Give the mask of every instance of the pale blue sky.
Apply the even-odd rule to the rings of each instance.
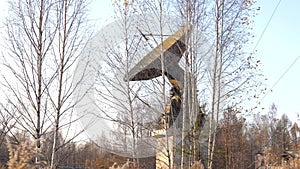
[[[266,77],[268,78],[267,85],[269,89],[273,87],[276,82],[300,55],[300,21],[299,23],[300,14],[299,9],[300,1],[290,0],[282,0],[281,2],[278,0],[261,0],[256,5],[262,7],[255,19],[255,31],[256,37],[254,40],[254,45],[257,43],[258,39],[261,35],[278,3],[280,3],[257,47],[257,58],[262,60],[263,66],[262,68]],[[263,100],[263,105],[267,108],[274,102],[278,107],[279,114],[286,113],[293,121],[297,121],[297,113],[300,113],[300,105],[299,101],[300,91],[300,81],[299,77],[300,69],[300,58],[274,87],[272,92],[269,92]]]
[[[288,68],[300,55],[300,21],[299,23],[300,14],[299,9],[300,1],[294,0],[282,0],[276,12],[272,18],[268,27],[263,35],[261,40],[256,48],[257,52],[256,57],[262,61],[262,65],[261,69],[264,71],[264,75],[269,79],[265,82],[269,89],[273,86],[280,77]],[[268,93],[262,101],[262,105],[265,109],[261,112],[266,112],[271,104],[274,103],[278,106],[278,110],[279,114],[286,113],[293,121],[297,121],[297,113],[300,113],[300,104],[298,98],[300,95],[300,81],[298,77],[300,72],[300,58],[281,80],[277,84],[273,89],[273,91]],[[253,46],[248,47],[252,50],[257,42],[270,18],[279,0],[261,0],[255,5],[260,7],[260,10],[255,18],[255,23],[254,32],[256,37],[253,40]],[[113,19],[113,8],[111,5],[111,0],[94,0],[91,6],[91,11],[90,18],[94,20],[96,24],[95,27],[100,27],[112,21]],[[0,3],[0,22],[6,14],[6,8],[5,1],[1,0]],[[4,25],[0,24],[0,29]]]

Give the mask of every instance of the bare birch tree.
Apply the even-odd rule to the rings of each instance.
[[[7,19],[6,23],[7,37],[6,42],[8,52],[3,56],[5,68],[10,72],[10,74],[3,76],[7,99],[10,105],[16,109],[18,113],[14,117],[18,125],[32,136],[33,136],[36,141],[36,148],[41,148],[40,141],[43,134],[51,125],[45,123],[52,116],[48,112],[48,103],[46,89],[53,80],[51,77],[46,78],[47,67],[46,64],[47,57],[50,52],[56,32],[56,27],[51,21],[51,9],[46,7],[54,4],[45,0],[33,2],[31,1],[10,1],[10,15]]]
[[[104,119],[105,122],[110,124],[110,127],[114,129],[110,131],[105,131],[105,134],[110,136],[108,140],[111,142],[111,148],[107,147],[108,151],[132,158],[137,166],[139,166],[138,158],[139,154],[137,150],[138,143],[137,139],[139,135],[139,130],[142,127],[139,121],[142,117],[138,113],[142,111],[137,104],[137,98],[136,89],[129,79],[129,71],[133,66],[133,62],[138,58],[135,58],[138,49],[141,45],[141,38],[132,35],[132,29],[137,29],[132,26],[138,23],[131,18],[135,13],[134,1],[115,1],[114,4],[116,11],[116,18],[119,18],[118,22],[113,22],[114,26],[110,27],[112,30],[116,29],[113,35],[103,34],[103,43],[105,47],[103,50],[103,56],[100,56],[102,61],[94,70],[97,71],[95,87],[97,97],[94,104],[97,106],[99,113],[95,113],[96,118]],[[119,41],[115,39],[121,39]]]
[[[64,0],[58,1],[45,0],[37,1],[30,1],[12,0],[10,3],[10,17],[6,20],[7,39],[6,46],[8,51],[3,57],[3,62],[5,68],[11,72],[3,75],[6,98],[12,107],[18,111],[15,115],[9,112],[20,127],[27,132],[31,134],[36,141],[36,148],[41,149],[41,138],[48,129],[53,128],[54,134],[52,158],[49,162],[52,168],[57,167],[56,158],[56,154],[59,149],[79,134],[74,132],[74,136],[68,136],[71,124],[76,120],[73,115],[73,108],[76,103],[72,102],[72,95],[77,85],[73,83],[72,78],[74,68],[74,64],[85,42],[88,38],[89,34],[86,24],[86,13],[87,1],[68,1]],[[57,141],[59,131],[65,127],[65,138],[68,138],[62,144],[58,145]]]
[[[79,82],[75,82],[72,80],[73,72],[77,58],[89,37],[89,31],[87,27],[87,18],[86,20],[87,11],[86,13],[88,2],[85,0],[72,0],[70,1],[64,0],[56,2],[55,8],[56,7],[57,27],[57,32],[55,42],[57,46],[53,51],[53,54],[55,58],[54,61],[57,65],[53,68],[56,70],[55,82],[56,94],[51,94],[53,89],[47,89],[48,96],[55,111],[54,126],[54,137],[53,144],[51,161],[50,165],[52,168],[56,168],[58,164],[57,159],[61,158],[56,156],[57,151],[66,144],[70,142],[74,138],[78,136],[82,131],[80,131],[70,134],[69,138],[64,139],[62,143],[58,144],[59,133],[63,128],[70,129],[72,123],[79,120],[73,117],[74,106],[77,102],[72,102],[72,96]],[[68,118],[70,120],[61,120],[64,118]]]
[[[215,21],[215,31],[214,59],[211,79],[212,83],[212,98],[211,107],[210,126],[211,126],[208,144],[208,168],[212,167],[216,135],[216,129],[218,128],[219,114],[225,110],[221,107],[228,106],[232,106],[236,107],[246,100],[240,97],[240,100],[234,101],[235,97],[238,97],[252,88],[259,86],[253,78],[258,75],[256,69],[258,65],[253,56],[249,55],[241,49],[249,42],[249,38],[251,34],[249,31],[251,24],[251,19],[248,15],[253,11],[252,6],[253,2],[249,1],[245,1],[237,3],[234,1],[215,1],[215,15],[214,13]],[[212,125],[214,120],[216,124]],[[253,81],[249,82],[251,78]],[[251,97],[247,96],[245,97],[249,98]]]
[[[168,6],[168,2],[161,0],[156,0],[158,1],[138,2],[138,3],[143,5],[144,6],[139,9],[146,15],[153,14],[154,18],[155,16],[158,21],[157,35],[153,35],[150,31],[149,34],[145,35],[145,33],[141,32],[140,33],[144,34],[147,42],[149,38],[154,39],[155,43],[153,47],[160,45],[160,58],[159,58],[161,66],[160,70],[161,72],[161,84],[157,87],[162,88],[158,91],[160,91],[159,95],[161,95],[161,101],[162,109],[165,110],[167,109],[167,104],[171,104],[166,101],[166,98],[167,100],[166,93],[167,82],[166,80],[167,76],[165,74],[167,71],[165,66],[169,63],[166,63],[164,46],[165,46],[164,42],[166,35],[167,37],[165,27],[169,27],[171,25],[165,25],[167,24],[163,22],[170,17],[166,15],[166,6]],[[165,146],[163,146],[166,151],[164,155],[167,159],[167,161],[165,165],[170,169],[175,166],[171,163],[173,162],[174,164],[174,156],[172,150],[173,152],[173,144],[170,145],[170,142],[174,142],[174,136],[172,140],[171,138],[172,136],[166,132],[165,135],[165,139],[162,144],[162,142],[157,140],[157,144],[161,144]],[[161,112],[163,116],[163,121],[166,123],[168,120],[168,116],[165,111]],[[168,127],[171,127],[167,125],[163,126],[163,130],[167,131]],[[150,27],[151,27],[151,23],[147,23],[147,21],[146,20],[144,24],[145,24]],[[146,8],[146,10],[145,10],[141,8]],[[159,161],[161,159],[155,159]],[[156,150],[159,151],[161,150]]]

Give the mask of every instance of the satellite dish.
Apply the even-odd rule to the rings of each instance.
[[[190,32],[191,28],[191,25],[186,25],[170,36],[150,52],[138,63],[129,71],[128,80],[130,81],[134,81],[147,80],[161,76],[162,74],[161,56],[163,55],[165,67],[165,71],[164,73],[168,78],[177,80],[180,84],[181,88],[183,81],[183,70],[178,64],[182,56],[186,49],[185,43],[187,36]],[[124,79],[126,80],[126,76]]]

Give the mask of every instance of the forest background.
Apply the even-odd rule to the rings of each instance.
[[[233,106],[231,105],[220,111],[220,105],[211,104],[206,114],[213,113],[221,118],[216,119],[218,125],[210,127],[214,130],[208,131],[213,143],[203,143],[208,145],[209,150],[203,159],[208,161],[206,166],[218,168],[222,166],[229,168],[254,168],[255,153],[265,150],[266,146],[274,157],[269,163],[280,163],[280,153],[287,149],[297,149],[299,130],[297,124],[297,113],[299,109],[296,98],[299,92],[298,86],[299,82],[296,77],[299,54],[296,47],[299,42],[296,35],[299,27],[296,23],[289,23],[289,19],[284,18],[298,17],[296,13],[290,14],[296,5],[283,1],[265,3],[260,2],[244,1],[252,6],[246,13],[250,18],[241,18],[242,24],[246,24],[247,29],[242,28],[243,33],[250,32],[249,39],[240,42],[247,42],[247,45],[243,45],[242,53],[246,53],[251,56],[253,69],[261,69],[254,72],[253,77],[258,79],[258,95],[245,96],[251,102],[250,107],[246,107],[244,102],[239,102]],[[127,160],[106,152],[104,148],[89,141],[84,142],[75,140],[82,131],[72,132],[73,136],[66,138],[60,131],[62,127],[74,125],[76,120],[72,119],[61,126],[59,117],[74,106],[64,101],[73,91],[59,92],[70,84],[59,83],[59,78],[64,76],[64,71],[58,73],[62,65],[73,65],[72,50],[65,53],[67,60],[62,60],[64,52],[67,36],[56,36],[55,33],[62,32],[58,35],[68,35],[63,23],[71,28],[75,25],[68,25],[68,15],[60,15],[65,11],[69,2],[61,1],[57,7],[62,13],[57,13],[61,22],[46,36],[61,39],[54,43],[61,49],[57,52],[52,49],[57,65],[53,70],[53,79],[48,77],[39,81],[39,73],[32,77],[22,76],[21,81],[25,82],[31,79],[42,87],[53,82],[57,77],[58,92],[53,95],[47,92],[48,88],[44,88],[45,95],[38,101],[43,92],[38,90],[28,92],[33,92],[37,99],[30,99],[26,104],[30,104],[30,100],[36,102],[31,104],[32,108],[28,108],[23,100],[18,100],[19,105],[11,98],[7,99],[3,96],[1,109],[2,121],[1,149],[2,155],[1,159],[3,167],[7,166],[9,158],[13,158],[8,152],[8,143],[4,136],[9,136],[17,146],[29,144],[26,140],[35,139],[33,147],[40,148],[42,156],[36,155],[36,152],[32,152],[36,162],[45,160],[45,164],[52,167],[65,166],[73,166],[88,167],[100,165],[110,166],[115,162],[123,163]],[[116,1],[114,8],[111,1],[95,2],[88,4],[81,0],[82,4],[76,2],[70,13],[84,15],[90,13],[86,20],[88,24],[94,21],[95,27],[101,27],[111,21],[116,11],[123,15],[120,7],[142,2]],[[13,49],[10,55],[19,58],[22,50],[19,45],[23,42],[18,40],[18,34],[8,34],[9,41],[4,40],[2,51],[3,61],[7,61],[6,49]],[[94,30],[89,29],[85,32],[74,28],[75,32],[70,38],[77,39],[82,37],[83,41],[72,41],[70,43],[75,54],[83,47],[85,38],[92,36]],[[54,114],[42,117],[40,122],[35,121],[36,116],[29,111],[40,111],[36,108],[40,106],[42,111],[46,109],[46,103],[51,104]],[[221,32],[214,32],[218,38],[211,40],[212,44],[216,43],[216,58],[222,57],[222,52],[218,53],[227,42],[217,41]],[[15,24],[20,25],[9,18],[1,26],[1,32],[11,28],[15,28]],[[1,88],[5,90],[10,89],[15,95],[16,90],[5,81],[1,83],[7,88]],[[37,37],[37,42],[51,46],[52,42],[41,41],[43,36]],[[45,48],[35,48],[36,56],[40,56]],[[43,120],[49,120],[56,125],[43,126]],[[4,14],[15,10],[17,15],[18,9],[6,7]],[[183,1],[176,1],[179,5],[186,5],[193,2]],[[216,1],[215,5],[222,7],[224,1]],[[216,24],[222,27],[222,19],[216,19]],[[222,101],[221,97],[213,94],[211,100],[216,96],[215,100]],[[82,27],[82,22],[77,18],[73,21]],[[17,99],[26,94],[18,90]],[[27,116],[14,114],[26,110]],[[108,157],[113,160],[106,164],[102,163]],[[25,4],[38,9],[38,4]],[[3,64],[12,71],[12,64]],[[159,6],[164,1],[158,1],[153,3]],[[233,96],[245,95],[238,90],[234,90],[239,94]],[[216,87],[220,79],[215,75]],[[217,68],[222,69],[218,62],[214,62]],[[65,103],[68,105],[62,109],[61,103]],[[210,90],[219,93],[215,87]],[[72,75],[66,73],[67,80]],[[231,1],[227,4],[235,4],[235,1]],[[101,17],[97,12],[102,10]],[[6,46],[8,41],[12,46]],[[64,96],[59,96],[59,93],[64,93]],[[210,146],[215,147],[212,152]],[[223,22],[227,19],[225,14]],[[6,4],[0,6],[5,8]],[[41,28],[40,33],[44,27],[36,27]],[[27,21],[22,24],[27,25]],[[2,68],[1,73],[5,73]],[[192,14],[187,12],[190,17]],[[218,73],[217,69],[213,70]]]

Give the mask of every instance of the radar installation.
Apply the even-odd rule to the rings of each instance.
[[[160,129],[167,128],[171,127],[178,116],[181,110],[181,98],[182,96],[181,91],[183,87],[184,75],[184,71],[178,64],[183,54],[186,50],[185,39],[189,34],[191,29],[191,25],[186,25],[170,36],[159,45],[150,52],[128,72],[128,81],[136,81],[149,80],[161,76],[163,72],[166,77],[167,77],[172,86],[170,90],[170,103],[167,103],[165,113],[162,114],[158,121]],[[165,71],[162,72],[161,57],[163,55]]]
[[[180,128],[183,126],[179,123],[175,123],[181,112],[186,113],[189,111],[188,108],[184,111],[182,109],[182,101],[187,102],[182,99],[184,84],[184,70],[179,66],[179,62],[187,49],[186,40],[190,34],[192,26],[188,24],[182,27],[176,32],[167,38],[160,44],[151,51],[130,70],[127,77],[124,78],[125,81],[138,81],[149,80],[160,76],[165,75],[172,86],[170,90],[170,101],[166,105],[165,112],[161,114],[157,122],[158,124],[156,130],[160,130],[165,131],[162,133],[167,133],[166,131],[173,126]],[[166,158],[161,157],[163,153],[156,155],[156,158],[161,158],[160,161],[165,161],[166,163]],[[161,59],[164,58],[164,73],[162,70],[162,64]],[[158,138],[162,138],[167,134],[160,134],[160,136],[155,136]],[[160,168],[163,164],[156,164],[156,168]],[[193,76],[189,72],[189,77]],[[163,146],[157,145],[158,148]],[[197,112],[197,120],[199,115]],[[169,136],[173,139],[174,141],[173,136]],[[199,117],[202,118],[203,116]],[[173,158],[172,161],[173,164]]]

